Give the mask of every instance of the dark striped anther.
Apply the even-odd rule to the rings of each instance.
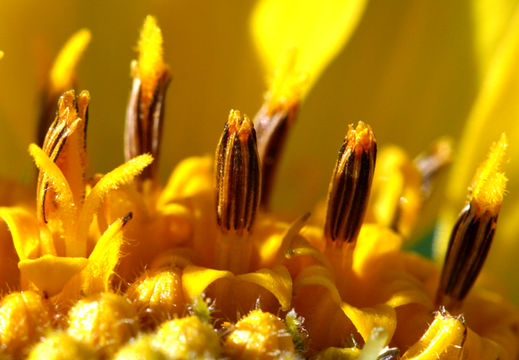
[[[464,299],[475,282],[483,266],[488,253],[495,233],[499,211],[503,200],[503,196],[505,192],[507,179],[502,169],[508,144],[506,138],[503,134],[501,139],[493,146],[486,161],[478,168],[470,191],[469,202],[458,217],[451,234],[445,258],[436,298],[436,305],[445,307],[451,312],[459,310]]]
[[[338,240],[342,242],[351,243],[355,242],[361,227],[367,207],[375,167],[377,147],[374,135],[370,127],[360,121],[355,129],[350,125],[336,163],[328,190],[326,220],[324,230],[325,236],[332,241]]]
[[[90,96],[88,91],[82,91],[77,97],[74,90],[69,90],[59,98],[56,115],[47,132],[43,142],[42,149],[46,154],[60,169],[67,180],[74,197],[75,203],[80,204],[83,199],[85,186],[86,154],[86,129],[88,121],[88,108]],[[49,184],[47,176],[44,172],[40,171],[38,175],[37,186],[37,205],[39,218],[46,223],[48,214],[58,207],[54,200],[55,195]]]
[[[232,109],[218,144],[215,157],[216,163],[216,200],[217,222],[223,233],[234,232],[240,235],[245,231],[249,232],[252,227],[259,204],[260,196],[260,170],[256,139],[256,135],[253,124],[246,115],[242,117],[239,111]]]
[[[169,71],[166,69],[158,80],[155,90],[151,99],[144,100],[142,93],[141,83],[141,79],[137,78],[134,79],[129,101],[126,118],[125,139],[125,159],[129,160],[137,156],[147,153],[151,154],[155,159],[159,159],[163,119],[164,115],[165,101],[166,91],[171,78]],[[143,171],[141,178],[156,178],[158,169],[158,162],[155,161]]]
[[[138,45],[139,51],[139,58],[131,63],[133,82],[127,110],[125,126],[125,157],[127,161],[137,156],[147,153],[151,154],[155,160],[152,164],[144,169],[139,179],[143,180],[148,179],[156,180],[158,176],[158,170],[163,120],[165,109],[166,92],[171,79],[169,67],[163,62],[162,33],[156,22],[155,18],[147,15],[140,37]]]
[[[455,311],[464,299],[474,283],[483,265],[487,255],[495,232],[497,221],[497,215],[487,211],[483,211],[476,203],[471,202],[462,211],[452,231],[446,256],[443,268],[436,300],[436,305],[441,305],[446,307],[450,311]]]

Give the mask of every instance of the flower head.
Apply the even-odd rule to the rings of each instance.
[[[337,1],[309,16],[303,9],[299,17],[292,17],[290,2],[261,1],[254,14],[255,37],[271,80],[264,102],[253,121],[236,110],[231,110],[213,155],[189,158],[177,165],[165,186],[161,185],[158,171],[167,89],[173,70],[165,64],[162,32],[153,16],[146,17],[138,43],[139,58],[131,63],[133,83],[128,104],[124,137],[126,162],[104,175],[88,176],[86,138],[90,92],[61,89],[53,122],[48,117],[49,102],[61,86],[73,87],[74,65],[91,37],[84,31],[73,37],[56,60],[42,107],[41,125],[47,128],[41,147],[32,143],[28,149],[38,169],[35,202],[0,207],[0,217],[12,233],[1,238],[1,258],[16,262],[0,285],[7,291],[1,302],[0,355],[19,357],[47,355],[57,357],[55,348],[60,345],[69,356],[129,358],[138,354],[151,358],[266,358],[295,359],[303,357],[381,359],[489,358],[518,358],[519,312],[496,294],[483,291],[475,282],[490,249],[507,181],[502,169],[508,142],[503,135],[477,172],[469,192],[469,202],[453,226],[443,268],[403,248],[433,185],[432,175],[446,164],[450,147],[438,147],[413,162],[403,150],[390,148],[377,160],[377,145],[372,127],[362,122],[348,128],[329,184],[327,204],[317,206],[313,218],[307,213],[290,221],[270,210],[278,165],[295,119],[304,109],[304,100],[320,74],[355,27],[366,2],[359,0],[348,2]]]

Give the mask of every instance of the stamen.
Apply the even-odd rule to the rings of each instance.
[[[88,114],[89,93],[83,90],[77,98],[75,92],[71,90],[63,94],[58,103],[58,112],[45,137],[42,149],[51,161],[55,163],[61,171],[66,179],[74,197],[74,202],[77,206],[82,203],[85,188],[84,177],[86,166],[86,129]],[[49,188],[49,180],[45,171],[40,170],[37,187],[38,201],[38,216],[46,223],[49,212],[57,210],[57,205],[54,200],[56,196],[54,190]]]
[[[324,229],[325,235],[331,241],[338,239],[342,242],[351,243],[355,242],[365,215],[374,172],[377,148],[376,141],[371,128],[360,121],[355,130],[351,124],[344,142],[340,150],[329,187],[326,221]]]
[[[223,233],[232,231],[240,235],[245,231],[249,232],[253,225],[260,198],[260,173],[259,162],[256,144],[256,134],[252,123],[246,115],[242,117],[239,111],[232,109],[217,147],[216,154],[216,188],[217,222]]]
[[[58,99],[62,93],[70,89],[74,88],[74,84],[76,79],[75,69],[82,55],[90,41],[91,37],[90,31],[86,29],[81,29],[72,36],[63,47],[55,60],[50,73],[48,83],[45,87],[42,98],[42,104],[39,119],[38,140],[38,144],[42,144],[53,117]]]
[[[149,153],[157,160],[141,174],[141,179],[155,179],[157,175],[161,137],[162,121],[164,114],[165,99],[166,91],[170,81],[170,71],[163,61],[162,36],[161,30],[157,25],[154,17],[147,16],[141,32],[138,46],[139,50],[139,61],[132,61],[132,71],[133,83],[127,111],[125,135],[125,155],[127,161],[141,154]]]
[[[265,99],[265,102],[254,119],[254,123],[257,129],[258,143],[258,151],[261,161],[262,173],[261,208],[268,209],[270,199],[274,180],[274,175],[282,153],[287,135],[296,118],[298,107],[303,95],[307,78],[304,74],[296,73],[294,69],[295,54],[292,55],[286,63],[279,73],[275,74]]]
[[[444,263],[436,300],[437,305],[443,305],[451,311],[455,311],[460,307],[463,300],[473,285],[485,261],[495,232],[499,210],[502,202],[507,180],[502,170],[507,144],[506,138],[503,133],[498,143],[493,146],[486,161],[480,167],[477,171],[473,183],[468,205],[463,210],[459,216],[451,235]]]

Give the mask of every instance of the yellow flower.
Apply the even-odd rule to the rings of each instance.
[[[335,1],[310,13],[311,1],[296,10],[290,1],[259,1],[252,20],[256,40],[271,80],[265,100],[253,121],[235,109],[230,113],[213,156],[187,158],[176,167],[165,187],[160,186],[158,164],[168,83],[175,70],[164,61],[163,35],[154,18],[147,16],[138,43],[139,57],[131,65],[133,82],[128,105],[124,138],[126,162],[105,175],[86,176],[86,126],[90,93],[65,91],[58,101],[56,118],[49,125],[41,148],[33,143],[28,149],[39,171],[35,205],[24,198],[0,209],[0,215],[10,232],[3,231],[0,255],[4,260],[2,313],[0,355],[24,357],[44,333],[48,334],[32,351],[50,356],[64,328],[63,346],[72,353],[86,349],[84,355],[89,357],[92,348],[98,357],[126,357],[145,352],[151,358],[221,357],[294,359],[299,357],[367,359],[401,357],[408,359],[465,358],[518,358],[519,312],[498,295],[474,284],[493,240],[507,180],[502,169],[508,142],[503,134],[473,177],[468,203],[453,225],[443,267],[402,249],[406,239],[413,231],[433,176],[447,161],[450,148],[443,143],[413,162],[402,150],[383,150],[376,171],[377,145],[372,128],[364,123],[349,127],[330,181],[326,206],[317,206],[313,219],[306,213],[291,223],[271,210],[276,173],[288,132],[321,73],[354,31],[367,4],[361,1]],[[75,65],[90,37],[85,29],[72,38],[56,59],[43,101],[41,124],[47,122],[57,93],[72,85]],[[37,327],[26,326],[36,317]]]

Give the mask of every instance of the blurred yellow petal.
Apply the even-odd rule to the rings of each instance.
[[[328,268],[332,267],[329,261],[324,254],[315,248],[309,245],[303,237],[299,237],[295,239],[292,245],[289,249],[287,256],[289,258],[299,256],[309,256],[321,263],[324,267]]]
[[[205,268],[200,267],[196,266],[187,266],[184,270],[182,276],[182,282],[184,290],[186,294],[192,301],[202,294],[209,285],[218,280],[224,278],[233,277],[232,273],[228,271]]]
[[[12,237],[6,224],[0,223],[0,257],[2,260],[0,263],[0,293],[8,292],[11,289],[15,289],[19,288],[20,277],[17,265],[19,258],[14,247]]]
[[[362,227],[359,236],[354,252],[353,269],[360,277],[368,277],[377,272],[381,265],[378,259],[384,256],[387,256],[393,253],[396,254],[400,249],[402,245],[402,238],[391,230],[377,225],[367,224]]]
[[[44,291],[47,295],[51,296],[55,295],[61,291],[66,283],[71,280],[73,276],[77,274],[87,265],[88,261],[86,258],[76,257],[59,257],[51,255],[45,255],[37,259],[28,259],[20,261],[18,265],[20,272],[35,284],[40,290]]]
[[[40,228],[33,214],[22,208],[0,208],[0,217],[7,225],[11,234],[12,242],[20,260],[24,260],[32,257],[36,257],[39,251],[40,235]]]
[[[212,187],[207,180],[208,176],[212,176],[212,172],[214,164],[214,158],[207,156],[203,157],[190,157],[182,161],[176,166],[169,179],[167,184],[161,193],[158,203],[159,207],[174,199],[179,199],[191,196],[204,190],[212,190]]]
[[[236,276],[236,278],[245,281],[256,284],[264,288],[273,294],[279,302],[283,311],[288,311],[291,303],[292,289],[292,279],[287,269],[282,266],[276,266],[270,269],[269,268],[261,269],[255,272]]]
[[[269,75],[283,68],[289,56],[294,56],[294,62],[291,67],[294,74],[300,73],[308,74],[309,79],[305,83],[306,89],[302,90],[303,94],[309,89],[326,66],[341,49],[348,40],[362,15],[366,2],[365,0],[352,0],[346,1],[336,0],[328,1],[325,6],[310,0],[299,1],[287,0],[264,0],[259,1],[252,16],[252,29],[255,42]]]
[[[484,337],[480,336],[476,333],[470,329],[468,329],[467,336],[465,340],[464,347],[464,354],[465,358],[470,359],[492,360],[493,359],[504,358],[502,348],[492,341]]]
[[[426,292],[422,290],[420,284],[417,283],[416,279],[410,276],[406,278],[400,277],[390,278],[386,279],[389,288],[388,292],[392,294],[390,298],[386,302],[386,304],[393,308],[398,308],[398,307],[410,304],[419,304],[431,309],[434,304]]]
[[[80,59],[82,54],[90,41],[91,37],[91,32],[87,29],[81,29],[72,36],[63,47],[56,59],[50,72],[51,91],[54,93],[60,93],[71,88],[75,78],[75,68]]]
[[[330,292],[331,297],[335,303],[340,304],[341,302],[341,297],[338,291],[332,275],[329,270],[319,265],[313,265],[304,268],[298,275],[294,282],[294,294],[299,292],[303,293],[303,289],[308,286],[318,285],[323,287]]]

